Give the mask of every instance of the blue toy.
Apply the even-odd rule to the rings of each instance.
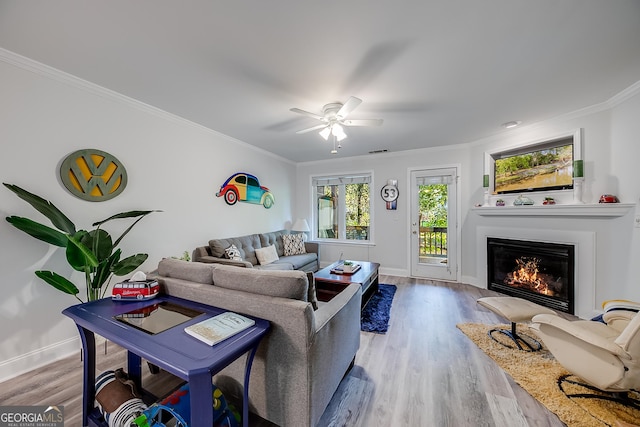
[[[190,401],[189,384],[184,384],[166,397],[149,407],[140,399],[133,383],[122,369],[114,371],[105,371],[96,378],[96,398],[99,408],[110,427],[124,427],[128,426],[149,427],[165,427],[170,420],[171,426],[180,427],[188,427],[190,422]],[[233,406],[228,405],[220,389],[213,385],[212,403],[213,407],[213,427],[238,427],[240,420],[240,416]]]
[[[190,402],[189,385],[185,384],[165,398],[153,405],[143,412],[134,422],[140,427],[164,427],[167,421],[165,412],[176,420],[176,427],[188,427],[190,420]],[[224,397],[221,391],[214,384],[213,389],[213,409],[214,427],[238,427],[240,419],[239,415],[231,410]]]

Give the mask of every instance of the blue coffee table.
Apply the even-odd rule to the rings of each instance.
[[[191,424],[195,426],[211,426],[213,422],[213,409],[207,411],[202,408],[212,408],[212,377],[242,355],[248,352],[245,369],[243,404],[243,425],[248,427],[248,394],[250,370],[258,345],[270,327],[269,321],[249,316],[255,320],[255,325],[213,346],[201,342],[186,333],[184,327],[214,316],[227,310],[175,297],[161,295],[151,300],[130,302],[113,301],[108,298],[69,307],[62,313],[74,320],[79,330],[84,353],[83,398],[82,426],[101,426],[106,425],[94,405],[95,395],[95,373],[96,357],[94,332],[128,350],[128,373],[141,389],[142,358],[162,369],[188,382],[190,386]],[[148,333],[131,324],[124,323],[114,317],[133,311],[143,313],[154,310],[154,304],[168,304],[173,307],[184,308],[184,312],[197,311],[202,313],[178,325],[154,334]]]

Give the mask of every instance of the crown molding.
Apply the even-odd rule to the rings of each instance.
[[[620,92],[609,99],[606,103],[612,108],[624,102],[634,96],[640,93],[640,80],[635,83]]]
[[[250,144],[181,117],[122,94],[47,65],[5,49],[0,48],[0,61],[1,61],[49,79],[57,81],[88,93],[102,97],[139,110],[171,122],[188,126],[233,143],[261,154],[295,166],[295,162]]]

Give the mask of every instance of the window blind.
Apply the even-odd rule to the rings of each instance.
[[[362,175],[353,175],[335,176],[317,177],[313,177],[312,180],[313,186],[341,185],[344,184],[358,184],[367,183],[367,184],[371,182],[371,174],[364,174]]]
[[[453,183],[453,177],[450,175],[445,175],[443,176],[431,176],[417,177],[416,182],[417,185],[425,185],[446,184],[448,185]]]

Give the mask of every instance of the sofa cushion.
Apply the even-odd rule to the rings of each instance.
[[[274,245],[270,245],[263,248],[255,249],[256,256],[260,265],[266,265],[270,264],[279,259],[276,249]]]
[[[161,260],[158,266],[158,274],[161,276],[181,279],[204,284],[213,284],[212,272],[219,266],[216,264],[195,262],[191,262],[170,258],[166,258]]]
[[[306,253],[305,244],[304,246],[303,235],[300,233],[295,234],[283,235],[282,238],[284,249],[284,255],[287,256],[302,254]]]
[[[280,259],[272,263],[265,265],[258,265],[253,267],[254,269],[263,270],[294,270],[293,265],[287,262],[286,259]]]
[[[263,233],[259,235],[261,244],[262,247],[266,247],[270,245],[274,245],[276,249],[278,256],[280,257],[284,256],[284,248],[282,238],[282,236],[288,233],[285,229],[273,232]]]
[[[287,256],[280,259],[280,261],[284,262],[289,263],[293,266],[293,268],[297,270],[308,264],[317,261],[317,254],[313,253],[306,253],[304,254]]]
[[[262,247],[260,240],[260,236],[256,233],[251,235],[221,239],[210,240],[209,245],[211,249],[212,256],[220,258],[225,258],[225,249],[232,245],[232,244],[236,246],[240,252],[242,259],[249,262],[254,265],[259,264],[254,249]]]
[[[308,301],[308,280],[306,274],[301,271],[269,270],[262,270],[220,265],[214,270],[212,275],[215,286],[269,296]]]

